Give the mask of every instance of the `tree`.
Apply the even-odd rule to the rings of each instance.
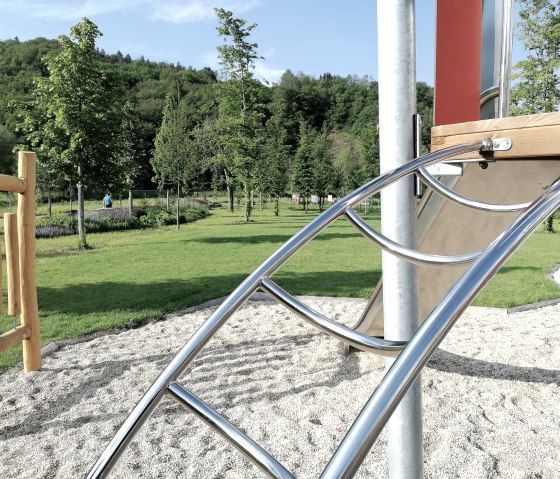
[[[279,216],[279,202],[280,198],[285,192],[288,181],[289,147],[287,144],[287,133],[281,122],[281,117],[275,115],[267,122],[266,129],[266,134],[262,152],[262,159],[259,170],[262,193],[271,195],[274,199],[274,212],[275,216]]]
[[[174,183],[177,187],[177,202],[176,213],[177,229],[179,229],[179,206],[181,185],[185,185],[194,180],[199,172],[196,149],[192,136],[193,127],[187,115],[181,113],[179,106],[179,98],[169,97],[165,107],[163,121],[155,140],[155,149],[151,163],[156,174],[155,178],[160,186],[169,183]]]
[[[78,192],[78,227],[80,247],[87,247],[84,219],[84,189],[88,186],[103,187],[121,176],[117,155],[121,142],[122,103],[123,93],[122,82],[114,70],[103,64],[95,45],[96,39],[103,34],[94,23],[86,18],[70,29],[70,36],[57,37],[62,47],[57,54],[46,60],[49,76],[37,79],[30,107],[22,112],[22,130],[26,133],[28,142],[39,151],[40,161],[49,162],[48,169],[63,172],[66,178],[75,182]]]
[[[14,134],[5,126],[0,124],[0,173],[5,174],[11,174],[15,168],[15,157],[12,150],[17,145],[17,140]]]
[[[332,187],[336,176],[332,158],[330,140],[324,127],[321,132],[315,135],[311,148],[311,158],[313,169],[313,186],[312,191],[318,198],[319,211],[322,212],[324,208],[324,201]]]
[[[132,189],[141,171],[138,159],[142,154],[139,148],[138,136],[138,119],[130,99],[125,102],[123,109],[122,126],[122,147],[118,157],[119,163],[124,175],[125,184],[128,190],[128,203],[129,215],[132,216],[133,212],[133,194]]]
[[[512,115],[522,115],[557,111],[560,105],[560,5],[558,0],[521,0],[520,20],[518,24],[519,30],[519,37],[528,53],[527,58],[518,62],[515,66],[515,73],[514,77],[517,81],[512,91]]]
[[[256,24],[246,25],[246,20],[234,18],[232,12],[217,7],[215,11],[220,23],[217,29],[219,34],[224,40],[224,45],[218,47],[218,54],[225,78],[219,90],[219,113],[217,121],[220,130],[226,134],[220,137],[222,148],[226,155],[229,171],[233,171],[242,183],[244,188],[245,204],[244,222],[248,222],[252,211],[251,195],[254,186],[255,164],[259,156],[258,150],[262,132],[262,123],[256,94],[257,84],[253,78],[254,63],[257,58],[257,44],[247,41]]]
[[[558,111],[560,104],[560,5],[558,0],[520,0],[521,7],[519,27],[519,37],[528,52],[527,58],[516,64],[514,78],[518,80],[512,91],[512,115],[523,115]],[[545,229],[553,233],[553,214],[545,222]]]
[[[307,214],[310,195],[312,194],[314,186],[313,161],[313,144],[315,135],[313,129],[306,123],[302,121],[300,124],[300,139],[298,148],[295,155],[292,167],[292,177],[291,179],[292,187],[299,195],[303,202],[304,210]]]

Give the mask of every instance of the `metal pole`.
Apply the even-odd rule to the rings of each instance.
[[[382,172],[398,167],[414,156],[413,116],[416,112],[415,45],[415,7],[414,0],[377,1],[379,85],[380,165]],[[421,479],[423,474],[421,382],[418,377],[393,414],[388,424],[389,478],[394,479]],[[385,331],[385,338],[395,340],[410,340],[419,324],[418,289],[415,266],[398,259],[383,251],[382,257],[383,275],[383,300]],[[414,191],[414,178],[410,176],[383,190],[381,194],[381,222],[383,234],[395,241],[410,248],[415,248],[417,215]],[[386,359],[386,367],[390,368],[394,360]]]
[[[503,5],[501,33],[500,67],[499,74],[499,88],[498,113],[499,118],[507,117],[509,114],[510,99],[511,81],[512,59],[513,25],[513,0],[503,0]]]

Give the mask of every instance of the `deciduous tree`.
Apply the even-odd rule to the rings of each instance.
[[[57,37],[62,47],[59,52],[46,60],[49,76],[37,80],[30,105],[23,113],[22,127],[31,146],[38,148],[40,161],[49,162],[49,169],[59,171],[78,186],[78,226],[80,247],[87,247],[84,219],[84,189],[88,186],[103,187],[121,176],[117,155],[121,142],[121,134],[123,86],[120,78],[113,69],[104,64],[96,48],[96,39],[103,34],[94,23],[86,18],[70,29],[70,35]]]
[[[259,58],[257,51],[258,44],[249,42],[250,33],[256,28],[256,24],[247,25],[246,20],[234,18],[232,12],[217,7],[215,11],[219,21],[218,32],[224,41],[224,45],[218,47],[218,54],[225,78],[219,90],[219,115],[217,121],[219,128],[224,134],[220,138],[228,163],[228,169],[234,172],[244,186],[245,208],[244,222],[248,222],[252,212],[251,192],[254,186],[255,164],[259,157],[258,149],[262,136],[262,120],[257,99],[257,84],[253,78],[254,61]]]
[[[519,26],[519,37],[528,52],[527,58],[518,62],[515,66],[515,73],[514,77],[517,81],[512,91],[512,115],[522,115],[551,112],[557,111],[560,107],[560,4],[558,0],[520,0],[521,9],[519,13],[520,19]],[[554,232],[552,215],[545,221],[545,229],[550,232]]]

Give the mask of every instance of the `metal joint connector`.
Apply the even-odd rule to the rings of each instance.
[[[487,139],[482,142],[482,146],[480,151],[506,151],[512,148],[512,140],[509,138],[494,138],[492,139]]]

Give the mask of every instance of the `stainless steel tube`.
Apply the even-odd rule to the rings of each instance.
[[[87,479],[106,477],[122,453],[162,398],[169,383],[177,379],[204,346],[227,320],[251,295],[258,287],[263,277],[271,275],[276,271],[303,246],[310,241],[323,229],[344,213],[348,207],[354,206],[398,179],[408,175],[421,166],[427,165],[465,153],[479,150],[489,143],[485,140],[455,146],[417,158],[399,168],[384,174],[346,196],[311,222],[296,234],[266,260],[249,276],[242,282],[185,344],[155,381],[124,422],[88,474]]]
[[[385,250],[405,260],[416,264],[449,265],[465,263],[473,261],[481,254],[481,251],[461,255],[447,256],[425,253],[405,247],[391,240],[373,229],[352,209],[346,210],[346,216],[350,223],[367,238],[379,245]]]
[[[323,479],[339,479],[352,478],[400,401],[434,352],[463,312],[485,285],[531,233],[553,212],[560,207],[560,181],[553,185],[496,240],[485,251],[449,291],[428,317],[403,351],[396,360],[364,407],[345,437],[322,474]]]
[[[414,137],[413,124],[416,111],[416,79],[415,0],[410,0],[377,1],[378,59],[380,155],[380,168],[382,172],[401,165],[414,155]],[[419,326],[419,304],[416,266],[399,258],[384,250],[382,254],[383,286],[384,334],[386,339],[408,341]],[[423,474],[422,408],[420,379],[391,418],[388,430],[389,479],[421,479]],[[395,183],[381,192],[381,233],[397,243],[412,249],[416,248],[417,215],[413,176]],[[392,364],[392,359],[386,359],[386,369]]]
[[[509,116],[511,84],[512,59],[513,39],[513,0],[503,0],[500,59],[499,82],[498,118]]]
[[[358,332],[341,324],[332,321],[296,299],[268,278],[263,278],[261,285],[262,289],[290,310],[306,321],[325,333],[352,346],[381,355],[389,357],[394,357],[400,353],[406,344],[406,342],[398,341],[390,341],[366,335]]]
[[[463,196],[446,187],[438,181],[424,168],[420,167],[417,172],[421,179],[423,181],[430,187],[443,196],[463,206],[469,207],[477,210],[493,212],[515,212],[525,210],[531,203],[504,205],[493,204],[480,202]]]
[[[480,97],[480,106],[483,107],[487,102],[496,98],[499,97],[499,93],[500,93],[498,85],[494,85],[481,92]]]
[[[293,479],[294,476],[281,464],[258,444],[234,426],[200,398],[177,383],[171,383],[168,388],[168,394],[190,411],[210,427],[217,432],[235,447],[269,477],[276,479]]]

